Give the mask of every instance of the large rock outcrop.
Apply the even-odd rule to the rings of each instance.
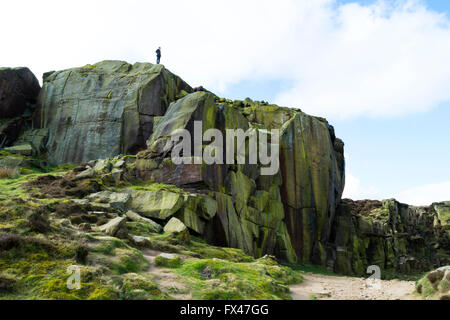
[[[74,182],[57,181],[58,185],[74,186],[64,194],[88,195],[105,185],[124,186],[122,211],[132,210],[131,219],[151,219],[162,225],[170,221],[181,221],[192,235],[204,237],[210,244],[239,248],[256,257],[270,254],[291,262],[319,264],[339,273],[363,274],[368,265],[405,272],[428,269],[448,263],[449,241],[449,203],[440,203],[427,207],[414,207],[401,204],[393,200],[355,202],[341,199],[345,181],[344,143],[335,136],[334,129],[325,119],[308,115],[299,110],[281,107],[249,99],[234,101],[223,99],[203,89],[194,90],[187,84],[162,66],[143,63],[130,64],[119,61],[105,61],[93,65],[45,74],[37,109],[34,114],[34,128],[24,132],[13,147],[16,152],[28,153],[45,152],[50,163],[84,163],[68,175]],[[207,163],[201,154],[215,146],[214,156],[222,154],[225,159],[231,149],[225,142],[218,146],[215,139],[200,139],[211,128],[226,138],[227,131],[240,129],[247,137],[244,147],[231,152],[233,163]],[[279,150],[278,156],[273,159],[276,170],[265,176],[267,164],[259,158],[257,164],[250,164],[250,159],[256,152],[249,143],[254,138],[259,138],[257,149]],[[170,154],[178,148],[170,139],[180,128],[189,132],[190,147],[183,151],[181,164],[176,164]],[[92,196],[113,206],[119,200],[104,192]],[[87,184],[94,182],[95,188],[81,188],[80,183]],[[138,178],[141,188],[129,188]],[[279,142],[276,134],[273,129],[279,130]],[[242,155],[244,163],[237,162]],[[201,121],[201,128],[194,124]]]
[[[343,142],[335,138],[333,128],[323,119],[306,115],[301,111],[249,100],[232,102],[221,99],[208,92],[195,92],[170,105],[166,115],[157,122],[153,134],[148,142],[148,150],[139,154],[136,166],[138,173],[144,180],[172,184],[209,194],[217,203],[217,215],[208,220],[203,216],[193,220],[199,220],[203,236],[211,243],[240,248],[253,255],[273,254],[290,261],[315,262],[325,264],[326,258],[325,246],[329,236],[336,207],[340,200],[344,184]],[[225,138],[226,129],[239,129],[257,136],[272,129],[280,129],[279,154],[279,170],[271,175],[261,175],[262,164],[249,165],[249,144],[242,151],[247,159],[246,164],[188,164],[174,165],[170,158],[170,136],[179,129],[187,129],[195,137],[194,121],[202,121],[202,133],[211,128],[218,129]],[[187,226],[192,225],[192,214],[180,217]],[[223,148],[223,156],[228,152],[226,144]],[[203,149],[210,143],[202,141]],[[193,146],[190,155],[194,155]]]
[[[40,90],[40,86],[38,81],[31,71],[27,68],[0,68],[0,148],[11,145],[16,140],[27,123],[27,119],[35,107]]]
[[[328,267],[337,273],[352,274],[364,274],[367,266],[376,265],[383,269],[389,269],[406,273],[419,270],[425,271],[450,263],[450,236],[443,223],[438,211],[444,204],[434,204],[428,207],[415,207],[400,203],[395,200],[375,201],[355,201],[344,199],[338,208],[329,242]]]
[[[35,129],[48,128],[48,138],[46,145],[49,161],[54,164],[71,163],[80,163],[85,161],[125,154],[134,153],[145,147],[145,142],[152,132],[154,118],[163,115],[172,101],[192,90],[183,80],[169,72],[164,66],[138,62],[133,65],[120,61],[104,61],[94,65],[54,72],[49,72],[44,75],[43,86],[39,99],[38,108],[34,116],[34,125]]]

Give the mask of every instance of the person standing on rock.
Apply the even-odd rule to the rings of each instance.
[[[158,47],[157,51],[156,49],[157,60],[157,64],[160,64],[161,54],[161,47]]]

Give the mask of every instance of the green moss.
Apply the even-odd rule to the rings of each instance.
[[[421,295],[423,299],[429,300],[435,298],[436,292],[429,280],[428,280],[426,276],[425,276],[416,283],[416,292],[420,294]]]
[[[148,261],[144,258],[142,254],[139,250],[135,249],[127,250],[129,249],[117,249],[116,254],[119,259],[119,262],[113,264],[112,268],[116,273],[123,274],[133,272],[137,272],[145,270],[148,268]]]
[[[134,221],[132,222],[126,222],[126,227],[129,233],[133,235],[148,237],[149,235],[153,233],[157,233],[157,230],[151,225],[147,223],[138,221]]]
[[[239,263],[216,259],[203,259],[195,260],[185,261],[181,267],[177,269],[177,273],[182,276],[187,285],[192,288],[193,297],[199,299],[289,299],[289,284],[300,282],[302,279],[300,274],[278,264],[272,260],[268,259],[261,259],[248,263]]]
[[[155,300],[166,299],[168,298],[167,294],[163,293],[158,287],[156,283],[151,280],[149,274],[141,274],[132,273],[124,275],[122,278],[116,280],[120,286],[120,298],[127,300]]]
[[[79,289],[68,289],[67,282],[68,275],[55,274],[52,278],[44,283],[40,288],[40,290],[45,297],[49,299],[66,300],[106,300],[117,299],[118,293],[116,289],[109,285],[98,281],[90,282],[82,282]],[[81,281],[83,278],[83,273],[81,276]]]
[[[168,258],[161,256],[157,256],[154,261],[156,266],[171,268],[178,268],[181,264],[181,260],[179,256],[175,256],[174,258]]]
[[[89,64],[86,65],[80,68],[82,69],[91,70],[96,68],[96,66]]]
[[[71,170],[77,166],[76,164],[61,164],[63,165],[55,166],[51,166],[44,168],[49,172],[66,172]]]
[[[438,286],[438,290],[441,292],[446,292],[450,291],[450,281],[444,279],[444,280],[441,281]]]
[[[116,248],[126,248],[128,247],[126,243],[119,239],[111,237],[102,237],[98,236],[100,237],[94,237],[95,241],[91,246],[90,249],[92,252],[96,252],[108,255],[115,255],[115,252]]]
[[[7,199],[13,197],[19,197],[23,199],[30,199],[31,197],[30,193],[22,186],[26,183],[34,180],[40,176],[48,175],[48,173],[35,169],[27,169],[25,174],[20,174],[17,178],[11,179],[0,179],[0,200]],[[51,173],[53,174],[51,175],[60,176],[64,175],[66,172],[56,171]]]
[[[421,279],[416,282],[416,293],[420,294],[423,299],[428,300],[433,300],[440,299],[441,296],[449,295],[450,291],[450,282],[445,277],[445,270],[440,274],[437,270],[423,276]]]
[[[184,193],[185,192],[181,189],[173,185],[169,185],[156,183],[143,183],[138,185],[124,186],[127,188],[134,190],[146,192],[149,191],[157,191],[162,190],[172,192],[180,193]]]

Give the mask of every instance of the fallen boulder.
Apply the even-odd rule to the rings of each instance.
[[[152,220],[148,218],[143,217],[136,213],[132,211],[127,211],[126,215],[130,220],[138,222],[142,222],[148,225],[155,233],[159,233],[163,230],[162,226]]]
[[[116,236],[119,231],[124,225],[126,221],[126,217],[118,217],[111,220],[107,223],[103,225],[96,228],[96,230],[104,233],[110,236]]]
[[[164,232],[173,235],[178,239],[184,243],[189,243],[190,241],[189,231],[185,224],[178,219],[176,218],[171,218],[164,228]]]
[[[39,82],[32,72],[28,68],[20,67],[18,68],[0,68],[0,119],[9,118],[14,118],[20,116],[28,109],[31,111],[36,103],[40,90]]]
[[[126,193],[119,193],[107,191],[103,191],[88,195],[86,198],[92,202],[109,204],[112,207],[122,212],[126,212],[131,204],[131,196]]]
[[[173,215],[182,207],[184,200],[183,196],[178,193],[161,190],[156,191],[140,192],[133,196],[132,205],[132,210],[146,217],[155,218],[163,220],[168,218]]]

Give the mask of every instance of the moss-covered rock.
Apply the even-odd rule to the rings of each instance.
[[[10,153],[12,154],[16,154],[26,156],[31,156],[34,154],[34,150],[32,145],[29,143],[23,143],[25,144],[20,144],[10,147],[4,149],[5,151]]]
[[[34,128],[48,128],[49,134],[46,146],[49,151],[48,158],[52,163],[58,164],[70,162],[74,163],[111,157],[121,154],[132,153],[145,146],[145,140],[153,133],[153,116],[162,116],[171,102],[175,100],[181,90],[192,91],[189,85],[160,65],[145,63],[137,63],[133,65],[120,61],[104,61],[91,66],[53,72],[45,74],[37,111],[34,116]]]
[[[190,239],[189,232],[185,224],[178,219],[174,217],[169,220],[169,221],[164,227],[164,232],[170,235],[174,236],[183,243],[189,243]]]
[[[131,204],[131,196],[126,193],[118,193],[108,191],[104,191],[96,193],[91,194],[86,198],[92,202],[103,203],[108,203],[111,207],[116,209],[122,212],[126,212],[129,208]]]
[[[184,280],[193,290],[193,297],[197,299],[229,300],[236,299],[290,299],[288,294],[289,290],[288,285],[300,282],[302,279],[301,275],[282,266],[270,259],[259,259],[255,261],[247,262],[231,262],[220,259],[201,259],[195,260],[187,261],[177,270]]]
[[[416,283],[416,291],[425,299],[429,299],[450,300],[450,266],[445,266],[431,272],[426,275]]]
[[[159,219],[163,220],[175,214],[182,206],[184,202],[184,198],[183,195],[176,192],[170,192],[162,190],[157,191],[139,192],[133,196],[132,205],[132,210],[146,217]]]
[[[197,188],[217,191],[214,195],[217,205],[217,217],[204,223],[194,203],[187,202],[185,208],[177,216],[196,232],[202,234],[213,243],[224,243],[256,256],[265,254],[282,253],[282,259],[311,261],[316,257],[324,264],[326,253],[324,248],[330,233],[330,228],[343,187],[343,144],[336,140],[333,129],[325,120],[308,116],[300,111],[246,100],[232,103],[219,99],[210,93],[200,91],[188,95],[172,104],[165,115],[155,126],[155,131],[147,143],[149,151],[138,154],[138,158],[146,159],[138,169],[142,178],[152,181],[167,183],[168,179],[178,185],[193,185]],[[280,154],[280,169],[274,176],[260,176],[261,164],[249,164],[250,149],[249,140],[234,156],[235,166],[216,164],[207,165],[203,162],[178,165],[148,165],[158,160],[164,164],[173,147],[169,137],[179,129],[187,129],[193,137],[211,128],[218,129],[224,136],[227,129],[239,129],[251,136],[258,136],[269,129],[281,129]],[[194,121],[202,121],[201,132],[195,132]],[[246,158],[246,164],[237,164],[239,154]],[[198,151],[191,145],[191,155],[198,155]],[[208,142],[201,141],[202,149],[208,149]],[[223,147],[223,155],[227,154],[228,145]]]
[[[163,253],[162,253],[155,257],[155,261],[154,261],[156,266],[172,268],[176,268],[177,267],[181,264],[181,260],[179,256],[175,254]]]
[[[132,211],[127,211],[126,215],[129,219],[138,224],[134,224],[136,225],[140,225],[147,229],[151,232],[158,233],[162,231],[163,227],[154,221],[148,218],[143,217]]]
[[[356,201],[346,200],[342,201],[337,211],[332,228],[331,238],[329,240],[329,249],[331,253],[327,265],[337,273],[352,274],[364,274],[367,267],[371,265],[378,265],[381,269],[405,273],[430,270],[434,265],[446,265],[449,261],[450,239],[441,226],[439,215],[434,206],[428,207],[419,207],[409,206],[391,199],[382,201]]]
[[[439,220],[442,227],[449,233],[450,233],[450,202],[444,202],[440,203],[437,203],[433,205],[434,208],[438,215]]]
[[[103,225],[98,227],[97,230],[111,236],[115,236],[124,225],[126,221],[126,218],[122,217],[118,217],[111,220],[107,223]]]

